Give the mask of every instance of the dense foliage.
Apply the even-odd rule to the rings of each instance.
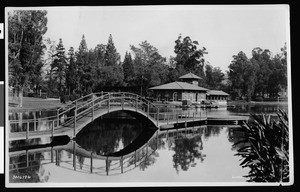
[[[278,116],[278,121],[271,120],[270,116],[262,115],[252,115],[253,121],[252,123],[247,123],[241,127],[244,133],[244,140],[241,141],[235,144],[236,145],[243,143],[246,145],[239,149],[236,155],[242,157],[241,166],[250,168],[249,174],[247,175],[248,181],[259,182],[289,182],[289,136],[288,117],[286,113],[282,111],[279,111]]]
[[[249,100],[251,99],[268,97],[269,98],[277,98],[279,93],[282,91],[286,91],[287,87],[287,62],[286,45],[281,49],[281,53],[277,54],[273,57],[271,52],[267,49],[263,50],[260,48],[254,48],[252,52],[252,58],[247,58],[246,53],[240,52],[236,55],[233,56],[233,60],[229,66],[228,78],[231,84],[230,86],[231,96],[234,98],[244,98]]]
[[[177,81],[179,77],[189,72],[193,73],[201,77],[198,85],[211,89],[220,89],[231,94],[231,99],[253,99],[267,97],[276,98],[281,91],[286,91],[287,85],[287,60],[286,45],[282,48],[280,53],[273,57],[271,51],[258,48],[253,49],[251,58],[247,58],[246,54],[241,51],[236,55],[234,55],[227,74],[223,73],[220,68],[212,66],[204,57],[208,53],[205,47],[200,47],[198,41],[192,39],[188,36],[184,37],[180,34],[174,42],[174,55],[167,59],[160,54],[158,49],[146,40],[137,45],[130,45],[130,51],[126,52],[123,62],[115,46],[112,35],[109,35],[107,44],[99,44],[94,48],[89,49],[83,34],[78,48],[69,47],[67,54],[61,38],[57,45],[49,39],[42,39],[47,30],[47,11],[13,11],[8,13],[8,36],[9,84],[21,100],[17,102],[22,105],[23,92],[34,91],[36,95],[41,96],[41,91],[46,92],[48,97],[61,97],[67,95],[72,99],[78,98],[79,96],[98,91],[115,91],[124,90],[137,93],[146,96],[148,88],[170,82]]]
[[[20,99],[19,103],[21,107],[22,105],[23,92],[25,88],[38,89],[41,83],[41,69],[43,65],[41,57],[43,55],[45,46],[42,37],[46,33],[47,29],[47,22],[46,11],[36,11],[34,10],[26,11],[16,10],[18,11],[8,12],[8,49],[9,71],[9,86],[14,87],[14,90]]]

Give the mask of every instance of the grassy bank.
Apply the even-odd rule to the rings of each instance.
[[[33,109],[40,110],[45,110],[54,109],[60,107],[62,107],[67,104],[61,104],[59,99],[46,98],[48,99],[29,97],[24,97],[23,100],[23,107],[18,107],[16,102],[13,101],[12,98],[9,98],[9,110],[35,110]]]

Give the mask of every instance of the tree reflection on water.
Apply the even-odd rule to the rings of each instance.
[[[190,167],[194,167],[196,164],[195,160],[200,158],[201,162],[203,162],[205,155],[203,155],[201,151],[203,148],[203,144],[202,140],[201,135],[196,135],[195,137],[189,138],[180,138],[175,140],[175,144],[172,150],[174,150],[175,154],[173,156],[173,160],[174,164],[173,166],[176,170],[178,174],[179,170],[179,166],[183,171],[187,171]]]

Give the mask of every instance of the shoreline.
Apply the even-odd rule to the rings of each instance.
[[[23,107],[11,106],[14,105],[18,105],[12,101],[12,98],[9,98],[8,111],[23,111],[34,110],[38,111],[51,110],[55,110],[58,108],[66,106],[67,104],[60,103],[60,100],[56,98],[47,98],[47,99],[28,97],[24,97],[23,100]],[[241,105],[288,105],[288,101],[260,101],[262,102],[254,101],[249,101],[251,102],[243,101],[228,101],[226,106]],[[155,103],[162,106],[168,105],[166,106],[171,106],[175,107],[178,105],[171,103],[172,104],[164,103]]]

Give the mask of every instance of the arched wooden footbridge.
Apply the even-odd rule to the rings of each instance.
[[[185,127],[189,122],[202,121],[207,124],[207,115],[204,113],[198,113],[189,110],[185,111],[170,108],[163,112],[161,109],[149,101],[139,95],[126,92],[102,92],[98,93],[92,93],[74,101],[63,108],[59,108],[56,115],[48,117],[34,119],[14,120],[9,120],[10,129],[9,137],[9,141],[58,136],[67,135],[71,138],[76,137],[76,134],[82,130],[86,125],[92,122],[96,119],[106,114],[116,111],[130,111],[138,113],[147,118],[159,129],[174,127],[175,124],[185,124]],[[235,119],[229,121],[237,122],[239,120]],[[240,120],[245,120],[245,118],[240,118]]]

